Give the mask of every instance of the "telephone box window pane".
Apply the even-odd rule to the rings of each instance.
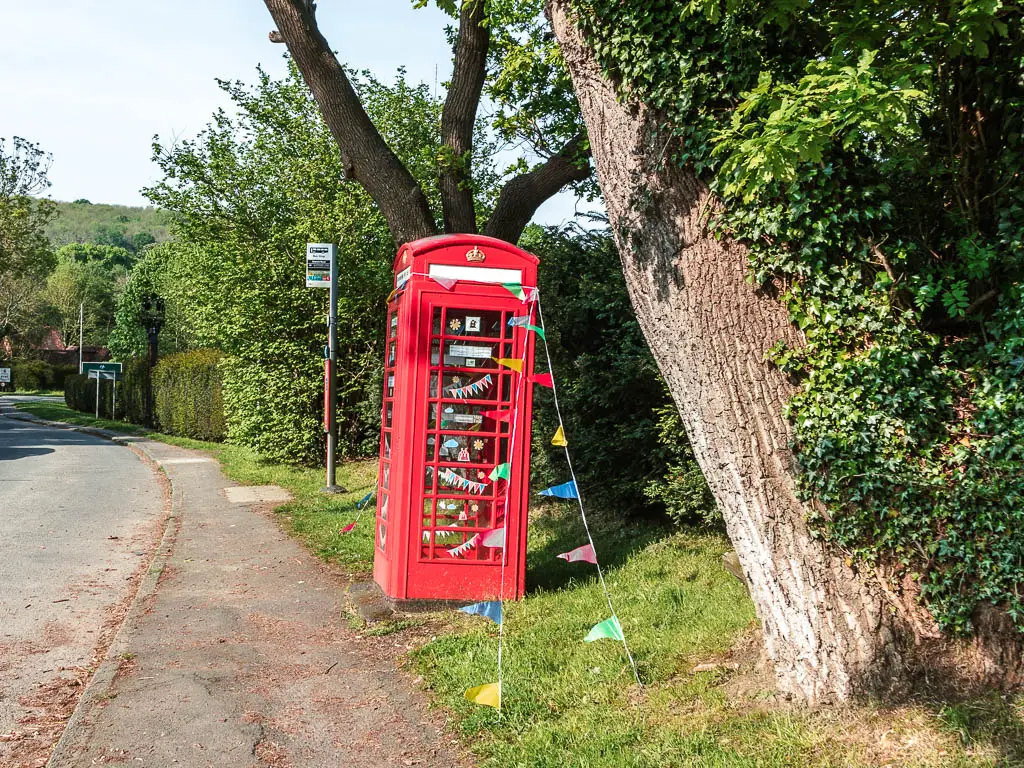
[[[445,326],[445,333],[449,336],[478,336],[498,338],[502,337],[502,312],[496,311],[457,309],[450,309],[447,315],[447,322]]]
[[[426,448],[425,457],[428,462],[436,461],[437,447],[438,438],[434,435],[428,435],[426,439]]]
[[[389,498],[387,493],[381,495],[381,504],[379,514],[379,518],[384,521],[387,521],[388,517],[388,512]]]
[[[389,402],[386,404],[385,411],[385,425],[388,429],[392,426],[393,414],[393,404]]]
[[[440,365],[440,340],[434,339],[431,346],[431,354],[430,361],[432,366],[436,366]]]
[[[386,464],[383,467],[382,488],[389,491],[390,479],[390,465]]]
[[[397,313],[393,312],[389,316],[389,338],[394,338],[397,336],[398,324],[398,317]]]
[[[446,403],[441,406],[440,428],[444,430],[480,431],[486,421],[493,424],[493,420],[484,416],[482,412],[491,408],[489,404]]]
[[[439,307],[435,307],[433,310],[432,327],[432,335],[441,335],[443,324],[443,309]]]
[[[438,454],[440,460],[447,461],[465,462],[475,464],[483,464],[500,463],[495,461],[496,457],[494,451],[495,444],[493,437],[475,436],[443,433],[439,436],[440,446]]]
[[[386,551],[387,533],[387,526],[382,523],[378,524],[378,547],[382,552]]]
[[[470,368],[477,368],[494,369],[498,365],[491,359],[494,355],[494,344],[455,340],[448,339],[445,343],[445,353],[444,364],[448,366]]]
[[[395,363],[396,357],[396,350],[397,346],[395,342],[391,342],[389,345],[388,358],[388,367],[393,367]]]
[[[386,388],[386,397],[390,398],[394,398],[395,377],[394,373],[389,373],[387,377]]]
[[[436,398],[439,396],[439,390],[441,374],[437,372],[433,372],[430,377],[429,397]]]
[[[443,397],[456,400],[494,400],[498,389],[496,385],[497,373],[460,373],[443,376],[441,382]]]
[[[427,494],[433,492],[434,486],[435,469],[431,466],[426,466],[424,474],[424,489]]]

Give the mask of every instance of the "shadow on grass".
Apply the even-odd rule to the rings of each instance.
[[[1017,697],[992,692],[985,695],[956,700],[936,701],[929,702],[942,729],[958,738],[965,749],[997,754],[995,766],[1024,766],[1024,720],[1021,709],[1024,703]]]
[[[527,591],[556,590],[564,587],[574,580],[596,577],[595,569],[587,563],[569,563],[556,556],[588,543],[585,527],[581,520],[578,507],[573,503],[542,503],[530,516],[530,541],[527,558]],[[619,518],[612,519],[607,515],[601,513],[588,515],[596,553],[603,570],[622,565],[633,553],[643,549],[652,543],[671,535],[672,531],[667,524],[654,524],[646,519],[632,524]]]

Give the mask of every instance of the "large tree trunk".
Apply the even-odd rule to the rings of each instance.
[[[910,628],[876,581],[864,577],[810,532],[793,485],[793,457],[788,447],[789,430],[781,408],[794,389],[784,375],[764,361],[765,352],[778,340],[801,343],[781,303],[747,283],[747,252],[741,245],[712,237],[705,225],[708,209],[715,204],[693,173],[664,162],[665,139],[657,137],[656,122],[642,105],[619,102],[614,85],[604,78],[589,46],[568,15],[569,0],[550,0],[549,14],[569,68],[588,129],[592,151],[633,304],[647,340],[677,404],[696,457],[723,512],[727,530],[745,573],[780,689],[811,702],[845,700],[858,693],[886,690],[904,678],[903,638]]]

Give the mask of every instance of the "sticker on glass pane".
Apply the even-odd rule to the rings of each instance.
[[[466,324],[465,328],[467,332],[480,332],[481,328],[481,318],[478,316],[466,316]]]

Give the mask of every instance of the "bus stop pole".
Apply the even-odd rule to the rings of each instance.
[[[337,315],[338,293],[337,279],[338,271],[338,260],[336,256],[331,263],[331,275],[329,293],[328,339],[328,354],[325,369],[327,393],[326,403],[325,426],[327,433],[326,486],[323,490],[327,493],[342,493],[346,490],[336,484],[337,427],[336,420],[337,396],[336,362],[337,350]]]
[[[96,391],[95,406],[96,418],[99,419],[99,412],[100,390],[100,378],[97,372],[96,381]]]

